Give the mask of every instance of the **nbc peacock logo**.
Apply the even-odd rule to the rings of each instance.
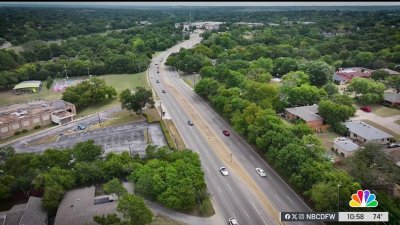
[[[376,200],[376,196],[375,194],[371,194],[369,190],[359,190],[358,189],[357,194],[353,194],[351,197],[352,199],[349,203],[350,207],[377,207],[378,205],[378,201]]]

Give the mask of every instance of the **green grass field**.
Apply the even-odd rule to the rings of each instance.
[[[148,84],[146,80],[146,71],[143,72],[135,74],[119,74],[103,75],[98,77],[104,79],[107,83],[107,84],[111,85],[117,89],[117,91],[121,91],[126,89],[128,88],[132,90],[139,86],[142,87],[149,88]]]

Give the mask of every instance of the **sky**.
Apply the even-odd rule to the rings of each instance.
[[[207,2],[1,2],[0,5],[40,5],[44,4],[49,5],[98,5],[98,6],[102,5],[107,6],[107,5],[118,6],[130,5],[131,6],[362,6],[379,5],[383,6],[392,5],[400,5],[400,2],[341,2],[334,1],[322,2],[313,2],[309,1],[299,2],[228,2],[214,2],[211,1]]]

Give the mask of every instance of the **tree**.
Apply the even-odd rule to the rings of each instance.
[[[125,218],[129,220],[130,224],[135,225],[144,225],[148,224],[152,222],[153,213],[151,211],[145,204],[142,198],[136,196],[131,194],[127,194],[122,197],[118,202],[117,211],[122,213],[124,217]]]
[[[273,74],[274,72],[275,76],[280,77],[285,74],[289,73],[289,72],[298,70],[298,64],[296,60],[292,58],[288,57],[280,57],[275,60],[274,63]]]
[[[58,207],[59,202],[63,195],[65,191],[60,185],[55,185],[53,186],[47,187],[45,190],[43,198],[43,204],[45,208],[51,211],[55,211]]]
[[[114,213],[111,214],[103,215],[100,216],[96,215],[93,217],[93,219],[97,224],[102,225],[121,225],[121,219]]]
[[[128,192],[127,191],[125,188],[117,178],[114,178],[103,185],[103,188],[107,194],[115,194],[119,197],[120,197]]]
[[[196,85],[194,91],[201,96],[206,98],[209,99],[214,96],[218,93],[218,90],[221,85],[219,82],[212,78],[202,78]]]
[[[1,175],[0,178],[0,199],[3,199],[11,196],[12,190],[12,185],[13,185],[15,181],[15,177],[10,175]]]
[[[295,87],[289,90],[288,95],[288,100],[287,98],[288,103],[292,106],[298,106],[311,105],[317,103],[322,97],[326,96],[326,92],[322,89],[318,89],[317,87],[308,85],[309,84],[304,84],[299,87]]]
[[[350,83],[347,88],[348,93],[349,92],[354,92],[358,97],[359,95],[359,102],[363,103],[364,104],[371,104],[379,102],[383,100],[383,97],[385,89],[385,85],[382,83],[375,81],[362,78],[354,78]]]
[[[14,156],[15,155],[15,151],[13,147],[9,146],[5,146],[7,147],[1,147],[0,150],[0,162],[5,161],[9,158]]]
[[[346,105],[334,102],[331,100],[321,100],[318,105],[318,111],[320,116],[324,118],[324,119],[328,124],[333,125],[343,122],[347,121],[351,116],[353,116],[356,111],[356,109],[351,105]]]
[[[120,93],[120,97],[121,107],[125,109],[132,110],[134,111],[142,116],[142,112],[143,106],[144,108],[148,102],[149,104],[152,100],[152,92],[142,87],[138,87],[137,86],[136,91],[133,95],[128,88]]]
[[[377,81],[378,80],[384,80],[391,75],[390,74],[390,73],[384,70],[380,69],[381,70],[376,70],[371,73],[371,77],[372,79]]]
[[[331,96],[338,93],[338,89],[337,85],[330,81],[324,85],[323,88],[326,92],[329,95],[327,96]]]
[[[308,74],[310,79],[310,83],[315,86],[320,87],[324,85],[329,81],[333,79],[332,78],[334,71],[332,67],[325,62],[323,61],[311,61],[305,63],[300,66],[301,70],[302,70]]]
[[[387,78],[387,85],[392,88],[396,90],[397,93],[400,93],[400,76],[389,76],[391,77]]]
[[[73,148],[73,155],[77,163],[78,162],[91,162],[97,159],[103,152],[101,146],[97,145],[94,144],[94,140],[87,140],[89,141],[77,143]]]

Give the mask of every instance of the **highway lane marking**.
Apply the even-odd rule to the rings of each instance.
[[[278,197],[276,196],[278,195],[274,195],[274,196],[278,201],[282,203],[281,199]]]
[[[287,196],[285,197],[293,204],[294,204],[292,200]]]
[[[227,184],[228,188],[233,192],[233,190],[229,184]]]
[[[245,209],[243,209],[243,210],[247,216],[249,219],[250,217]]]
[[[250,202],[253,207],[259,215],[260,217],[263,221],[265,225],[268,225],[268,223],[266,223],[266,222],[260,213],[251,200],[250,201]]]

